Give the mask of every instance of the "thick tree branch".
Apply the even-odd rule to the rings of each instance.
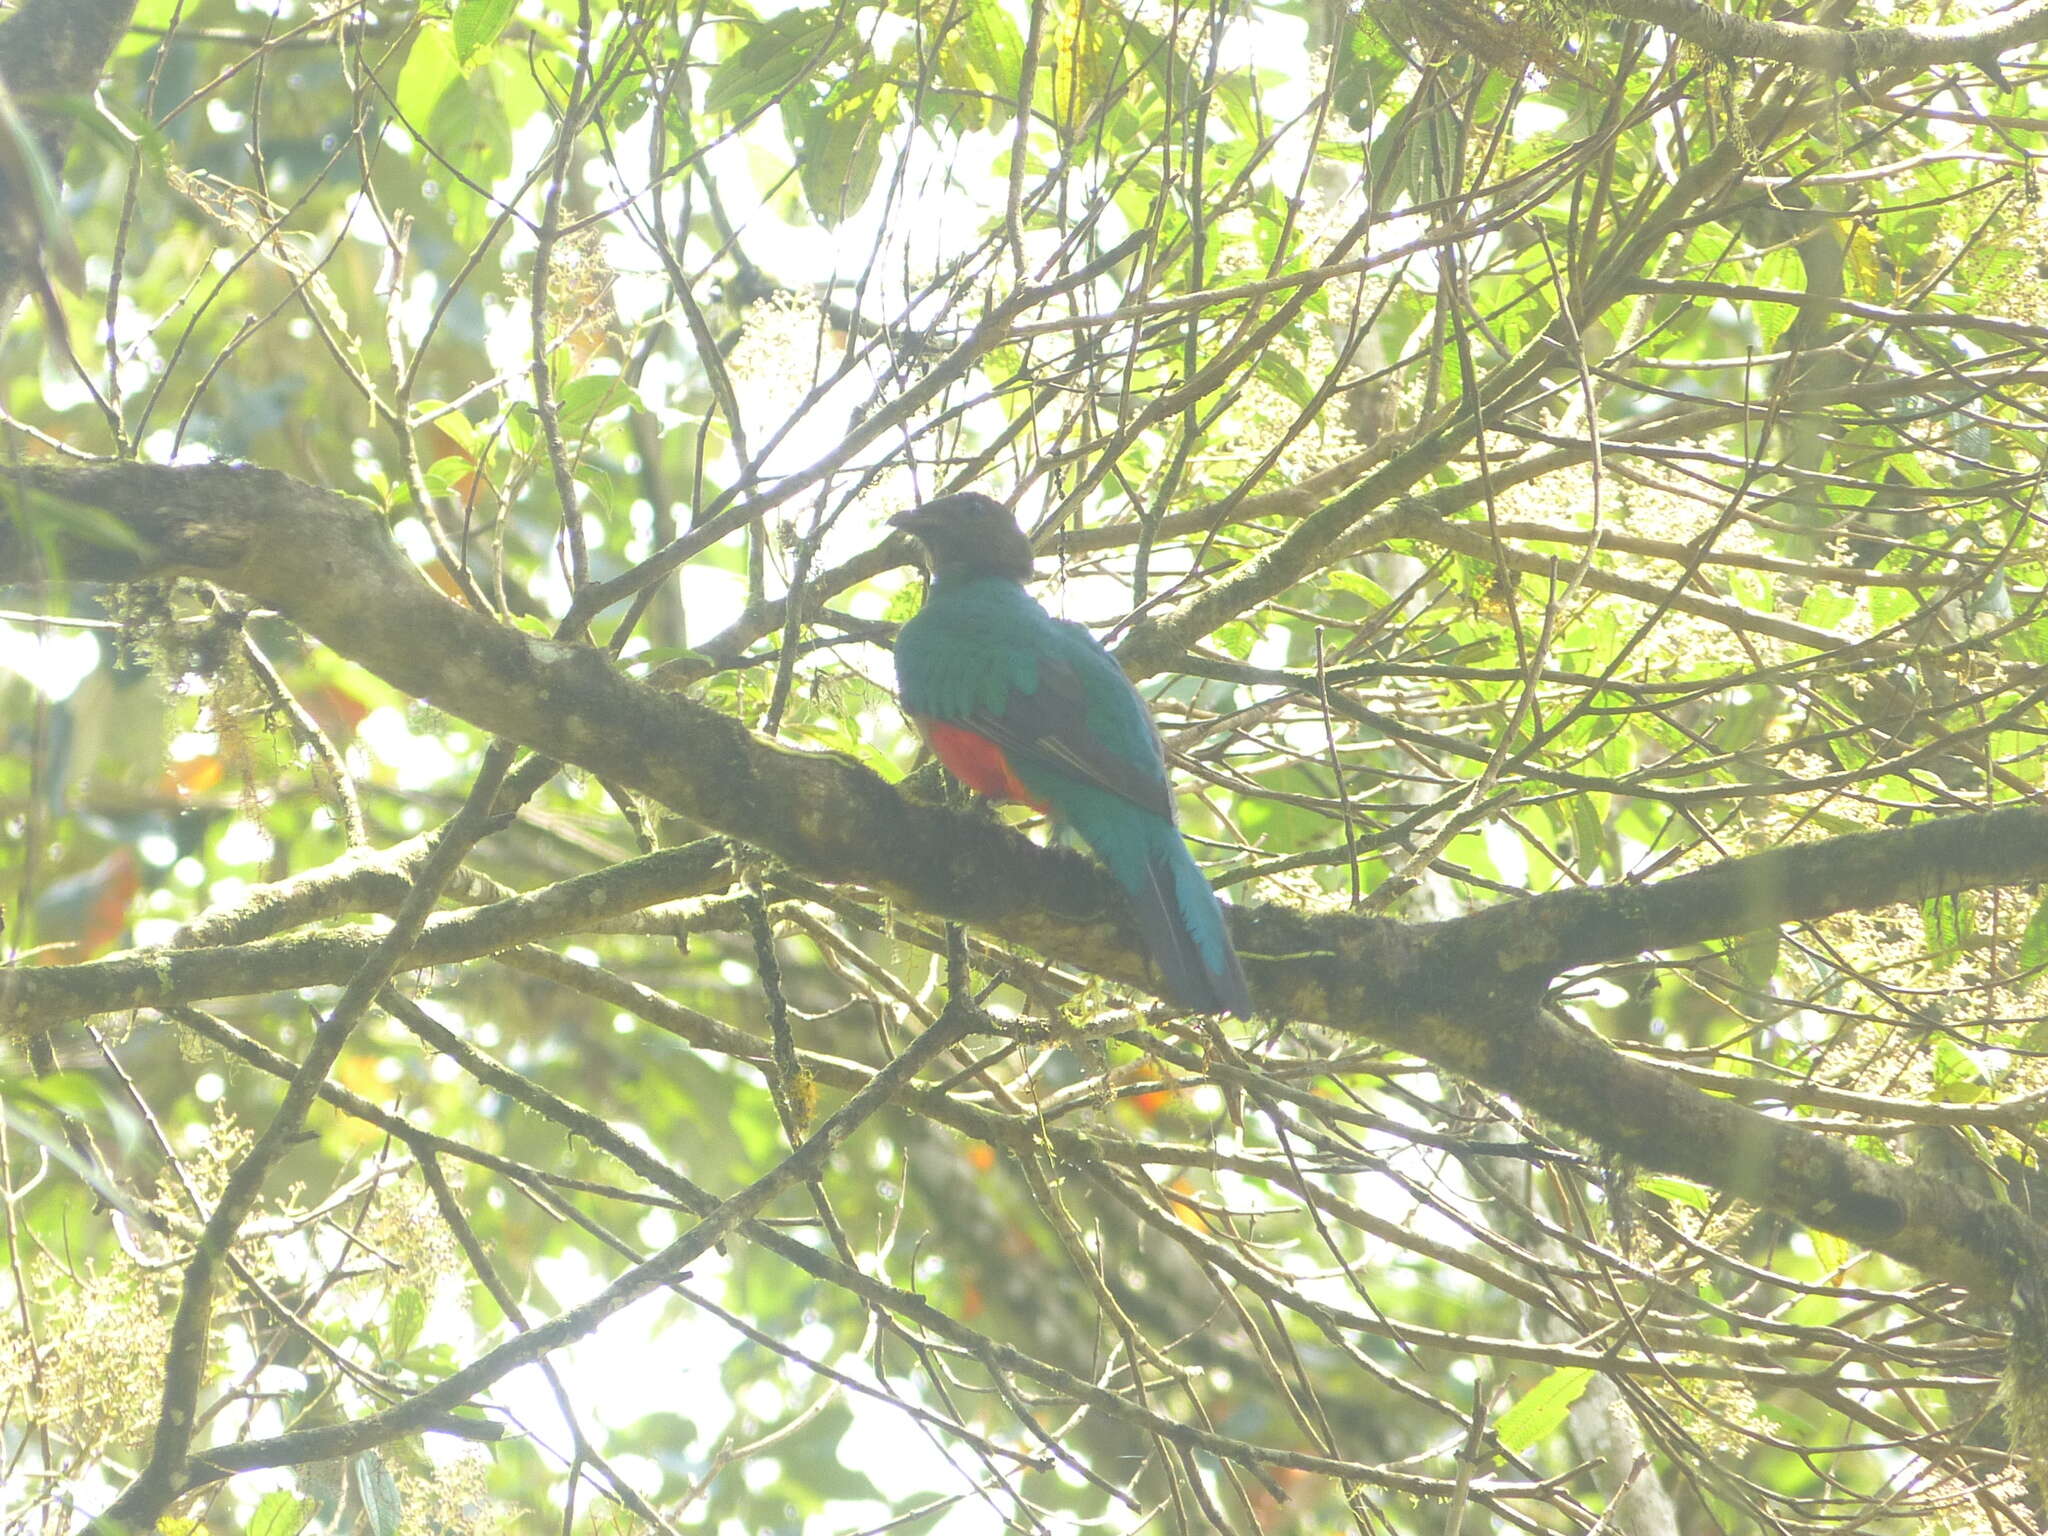
[[[0,1026],[28,1032],[71,1019],[141,1007],[166,1008],[213,999],[342,984],[366,961],[383,938],[379,928],[355,925],[237,942],[224,935],[203,943],[188,942],[189,928],[169,947],[122,952],[81,964],[0,971]],[[667,850],[481,906],[438,914],[429,920],[399,967],[407,971],[465,962],[571,932],[585,932],[618,916],[722,886],[731,875],[723,840],[710,840]],[[352,878],[363,866],[354,855],[336,862]],[[367,894],[381,899],[389,891],[382,877]],[[285,886],[309,889],[314,883],[311,874]],[[363,910],[380,910],[379,901],[364,901]],[[418,843],[399,844],[409,855]],[[368,883],[346,878],[351,889]]]
[[[1597,0],[1588,8],[1600,14],[1657,25],[1714,57],[1779,61],[1831,75],[1850,75],[1901,68],[1921,68],[1964,61],[1992,62],[2009,50],[2048,39],[2048,0],[2033,0],[1993,19],[1958,24],[1855,30],[1758,19],[1697,0]]]
[[[1454,1008],[1465,990],[1531,992],[1565,971],[1834,915],[2048,878],[2048,809],[2014,807],[1753,854],[1652,885],[1591,888],[1543,894],[1434,924],[1408,925],[1336,914],[1302,915],[1271,908],[1234,913],[1238,932],[1285,948],[1245,951],[1258,966],[1260,999],[1274,1013],[1321,1018],[1304,986],[1338,962],[1338,988],[1361,996],[1360,1014],[1327,1022],[1378,1034],[1407,1011]],[[343,983],[376,947],[380,931],[364,926],[195,946],[183,932],[173,946],[122,952],[79,964],[0,971],[0,1027],[18,1035],[98,1014]],[[731,873],[722,846],[710,840],[647,856],[483,905],[431,918],[401,967],[413,970],[456,964],[605,923],[648,906],[719,888]],[[1019,839],[984,867],[989,881],[1029,880],[1031,864],[1070,859]],[[974,817],[915,803],[909,814],[966,831],[986,825]],[[1067,955],[1097,925],[1063,923],[1049,952]],[[943,888],[914,891],[914,905],[945,917]],[[362,865],[352,852],[327,868],[350,878]],[[313,887],[322,871],[310,871],[282,888]],[[991,927],[1011,927],[1012,913],[993,909]]]
[[[1976,1199],[1946,1182],[1860,1156],[1834,1140],[1717,1097],[1539,1011],[1541,991],[1562,970],[1650,950],[1958,890],[2048,878],[2048,812],[2019,807],[1773,852],[1659,884],[1543,896],[1445,923],[1413,926],[1264,909],[1234,916],[1261,1009],[1373,1035],[1494,1088],[1636,1162],[1684,1173],[1888,1253],[1930,1274],[2001,1291],[2020,1266],[2048,1261],[2048,1240],[2012,1208]],[[264,470],[133,466],[22,470],[27,486],[109,511],[139,540],[136,551],[90,546],[65,552],[72,574],[110,579],[198,575],[277,608],[318,638],[406,691],[493,731],[647,793],[688,818],[766,848],[810,876],[864,884],[931,915],[967,921],[1102,974],[1140,980],[1136,948],[1106,877],[1087,861],[975,818],[912,802],[850,759],[778,748],[703,706],[633,684],[591,650],[536,639],[448,602],[408,565],[367,507]],[[201,950],[154,954],[8,975],[0,1019],[19,1025],[77,1008],[117,969],[141,990],[155,965],[235,964]],[[115,1007],[169,1000],[130,991]],[[0,534],[0,574],[13,555]]]
[[[133,551],[83,543],[65,549],[64,570],[76,577],[124,580],[167,575],[200,576],[279,608],[308,632],[405,691],[521,744],[552,742],[545,750],[647,794],[700,825],[742,838],[820,879],[861,882],[925,911],[981,925],[1104,974],[1142,981],[1135,933],[1101,921],[1117,905],[1112,884],[1081,856],[1062,852],[1033,857],[1030,841],[1003,826],[914,804],[850,758],[773,746],[699,703],[658,693],[619,676],[596,650],[535,638],[450,603],[405,560],[368,507],[269,471],[217,466],[173,469],[129,464],[68,472],[40,466],[19,469],[12,482],[31,493],[75,500],[114,514],[143,546]],[[0,581],[27,567],[17,524],[0,528]]]

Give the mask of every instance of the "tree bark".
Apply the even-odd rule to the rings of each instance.
[[[62,527],[64,503],[110,515],[133,543],[57,538],[72,578],[201,577],[269,606],[401,690],[500,735],[644,793],[697,824],[757,845],[813,879],[862,884],[913,910],[976,925],[1091,972],[1143,984],[1137,935],[1109,876],[1077,853],[1041,847],[991,820],[910,800],[852,759],[778,747],[709,708],[623,678],[597,650],[534,637],[450,602],[410,565],[367,505],[272,472],[239,466],[21,468],[13,482],[43,514],[0,524],[0,580],[24,569],[23,525]],[[1546,986],[1576,967],[1854,910],[2048,878],[2048,811],[2019,806],[1770,851],[1655,884],[1583,890],[1526,899],[1435,924],[1410,924],[1263,908],[1231,915],[1260,1011],[1370,1035],[1500,1091],[1637,1165],[1678,1172],[2004,1300],[2014,1275],[2048,1260],[2048,1232],[2015,1210],[1697,1088],[1677,1071],[1625,1055],[1592,1032],[1543,1009]],[[196,995],[179,985],[180,966],[203,966],[216,996],[230,953],[146,951],[75,967],[19,970],[0,976],[0,1025],[18,1032],[91,1011],[166,1005]]]

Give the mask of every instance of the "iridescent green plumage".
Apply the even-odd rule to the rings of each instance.
[[[950,767],[981,792],[1036,803],[1076,830],[1129,894],[1165,996],[1190,1008],[1250,1015],[1250,999],[1220,908],[1178,830],[1163,750],[1141,699],[1108,653],[1081,626],[1053,619],[1024,589],[1030,550],[1008,513],[987,498],[969,493],[929,504],[896,520],[926,544],[934,579],[923,608],[899,633],[896,655],[900,700]]]

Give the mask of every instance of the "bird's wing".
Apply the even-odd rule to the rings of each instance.
[[[901,701],[911,715],[971,731],[998,747],[1021,779],[1037,770],[1096,785],[1149,813],[1175,819],[1162,746],[1142,700],[1110,655],[1080,625],[1054,620],[1019,590],[1008,603],[932,599],[899,635],[896,656]]]
[[[1033,647],[1029,658],[1012,658],[1007,669],[1011,682],[999,704],[990,699],[958,722],[1000,746],[1022,776],[1037,766],[1102,787],[1146,811],[1174,820],[1174,807],[1160,742],[1140,697],[1108,654],[1080,627],[1062,624],[1053,643]]]

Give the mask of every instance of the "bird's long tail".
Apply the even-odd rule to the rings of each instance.
[[[1128,893],[1150,958],[1159,974],[1161,996],[1189,1009],[1251,1017],[1252,1007],[1247,984],[1224,921],[1222,907],[1187,848],[1179,829],[1165,818],[1145,812],[1114,796],[1087,794],[1059,808]]]

